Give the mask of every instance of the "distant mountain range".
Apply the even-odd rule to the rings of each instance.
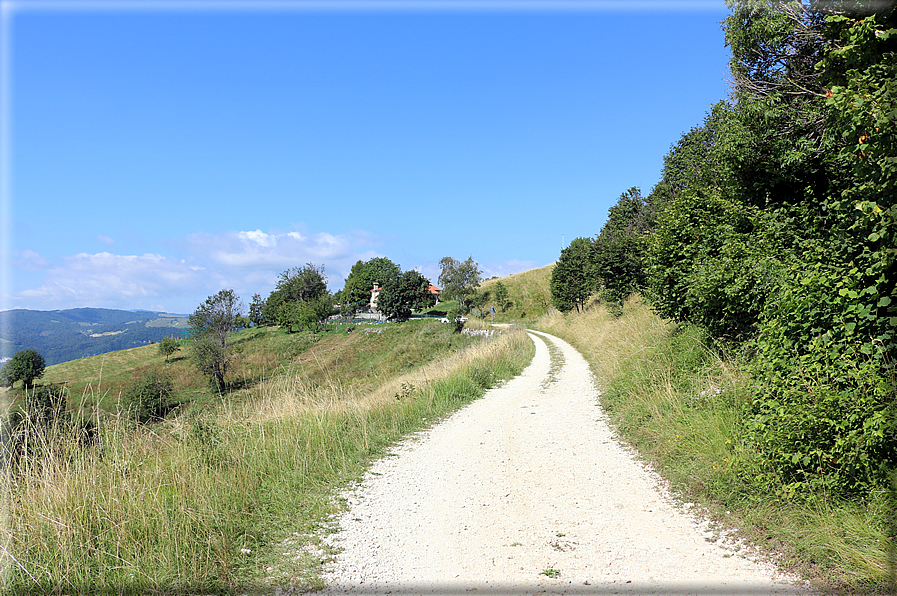
[[[51,311],[37,311],[21,309],[0,312],[0,358],[8,358],[20,350],[33,349],[42,355],[48,366],[76,359],[139,346],[158,341],[167,336],[179,336],[188,329],[187,316],[147,311],[129,311],[95,308],[74,309]]]

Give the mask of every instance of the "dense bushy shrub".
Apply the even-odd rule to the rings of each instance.
[[[707,329],[714,337],[745,338],[753,331],[768,295],[777,283],[779,264],[772,254],[773,250],[763,220],[745,206],[737,204],[713,192],[689,191],[681,194],[670,202],[658,219],[655,230],[648,238],[646,255],[647,271],[647,293],[656,311],[667,318],[699,325]]]
[[[173,404],[173,382],[170,376],[162,371],[151,370],[144,373],[127,387],[123,394],[125,400],[138,422],[143,423],[161,419],[169,412]]]
[[[25,416],[32,424],[43,425],[48,425],[61,420],[66,408],[66,391],[64,387],[51,385],[35,387],[32,391],[26,391],[23,400],[23,412]]]

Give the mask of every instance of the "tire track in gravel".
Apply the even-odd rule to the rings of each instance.
[[[769,565],[751,561],[710,540],[711,528],[675,506],[657,478],[616,441],[598,404],[598,395],[587,363],[573,347],[554,336],[532,331],[537,354],[522,374],[433,427],[398,446],[391,455],[376,463],[355,490],[347,494],[349,509],[338,519],[339,531],[326,540],[342,550],[325,576],[325,594],[454,594],[474,591],[487,594],[577,594],[644,593],[665,594],[786,594],[806,593]],[[546,341],[562,354],[553,365]]]

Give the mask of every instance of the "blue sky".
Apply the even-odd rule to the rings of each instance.
[[[85,306],[187,313],[218,289],[233,288],[247,304],[255,292],[267,297],[281,271],[310,262],[324,266],[331,290],[339,290],[354,262],[385,255],[406,270],[416,268],[436,282],[441,257],[475,258],[488,278],[553,263],[564,241],[597,234],[621,192],[637,185],[646,195],[658,180],[663,157],[683,132],[700,123],[711,104],[726,97],[728,52],[719,23],[728,14],[723,1],[433,2],[45,2],[3,2],[3,264],[2,307],[50,310]]]

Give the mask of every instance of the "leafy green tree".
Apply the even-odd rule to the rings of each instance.
[[[462,262],[450,257],[445,257],[440,260],[441,273],[438,280],[442,288],[443,295],[450,299],[457,299],[462,313],[468,313],[471,300],[476,293],[477,288],[482,281],[482,274],[477,262],[470,257]]]
[[[307,302],[300,303],[300,320],[303,326],[314,333],[324,329],[324,323],[333,312],[333,303],[332,296],[326,292],[316,298]]]
[[[324,272],[324,265],[318,267],[308,262],[305,266],[288,269],[281,274],[276,285],[274,293],[282,296],[283,301],[306,302],[316,299],[327,292],[326,282],[327,278]]]
[[[256,292],[253,296],[249,306],[249,323],[254,327],[258,327],[269,323],[264,316],[264,302],[260,294]]]
[[[659,217],[655,229],[646,242],[647,287],[646,292],[656,312],[667,318],[691,323],[705,328],[715,337],[742,341],[752,337],[768,296],[780,282],[781,266],[775,255],[775,239],[768,237],[759,212],[754,213],[715,192],[689,192],[681,194],[670,203]]]
[[[17,380],[22,380],[24,389],[29,391],[33,386],[34,380],[43,376],[46,366],[45,360],[37,351],[28,349],[17,352],[10,360],[5,363],[0,371],[0,386],[7,387],[11,387]]]
[[[291,268],[282,273],[274,290],[268,298],[263,309],[263,316],[272,320],[292,333],[294,329],[308,326],[308,322],[312,312],[317,312],[313,307],[310,311],[308,305],[313,303],[317,305],[322,301],[327,301],[332,307],[332,300],[327,288],[323,265],[319,267],[309,263],[302,267]]]
[[[377,310],[391,320],[405,321],[409,318],[413,309],[428,301],[430,281],[417,271],[411,270],[403,273],[386,284],[377,296]]]
[[[229,336],[235,329],[235,319],[242,314],[244,306],[233,290],[228,289],[211,296],[195,310],[188,320],[191,331],[191,356],[195,366],[209,379],[211,385],[221,391],[225,386],[225,375],[232,356],[232,351],[229,341]]]
[[[645,233],[653,228],[655,215],[653,206],[642,197],[639,189],[633,187],[621,195],[617,203],[610,209],[608,219],[598,236],[592,244],[593,254],[591,258],[593,268],[592,273],[605,289],[606,297],[620,303],[628,296],[644,287],[646,278],[644,259],[645,245]]]
[[[499,281],[494,285],[494,294],[495,304],[500,312],[506,311],[509,306],[510,302],[508,289],[504,283]]]
[[[375,282],[385,287],[402,273],[399,266],[386,257],[376,257],[364,262],[359,260],[351,269],[341,294],[341,302],[351,305],[357,310],[368,305],[371,298],[371,291]]]
[[[179,350],[178,341],[172,337],[164,337],[159,343],[159,351],[161,355],[165,356],[167,363],[170,356]]]
[[[594,270],[592,241],[586,238],[575,238],[568,247],[563,249],[550,277],[550,287],[552,303],[560,312],[568,312],[575,309],[580,313],[588,299],[597,289],[596,280]]]
[[[886,421],[893,402],[893,362],[897,322],[895,252],[895,120],[897,27],[892,3],[763,2],[754,0],[732,0],[732,14],[725,20],[726,42],[732,50],[733,92],[727,103],[715,106],[704,125],[683,138],[665,162],[664,178],[649,198],[663,210],[647,243],[648,297],[663,316],[704,326],[713,335],[749,342],[756,391],[747,429],[768,466],[757,478],[798,492],[816,486],[841,494],[868,494],[887,485],[885,470],[896,465],[897,437]]]
[[[726,102],[720,102],[712,106],[702,125],[693,128],[681,136],[665,157],[661,180],[652,190],[647,200],[650,206],[648,214],[654,217],[667,204],[684,191],[700,192],[710,189],[722,188],[727,180],[727,165],[720,159],[719,152],[714,150],[718,146],[720,132],[732,110]]]

